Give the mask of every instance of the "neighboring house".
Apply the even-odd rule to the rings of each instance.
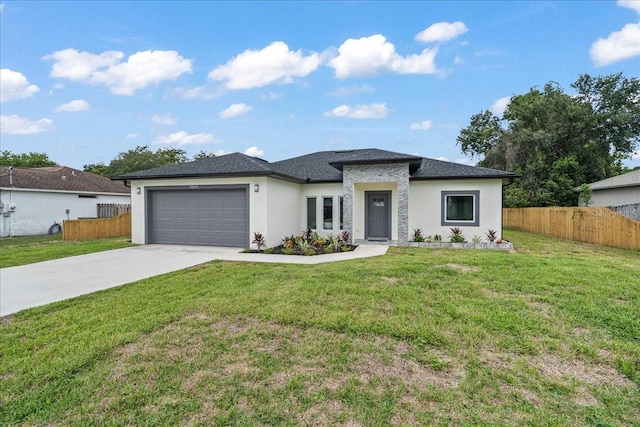
[[[63,219],[75,219],[85,217],[97,217],[97,204],[130,204],[130,189],[121,182],[114,182],[108,178],[62,166],[34,168],[24,168],[0,166],[0,237],[46,234],[54,222],[61,224]]]
[[[593,193],[593,197],[590,206],[599,207],[615,207],[625,205],[640,204],[640,169],[634,171],[592,183],[588,184]],[[584,207],[584,201],[579,197],[579,205]],[[579,187],[574,190],[580,192]]]
[[[468,241],[475,235],[484,236],[488,229],[502,230],[502,183],[511,180],[517,175],[509,172],[469,166],[376,149],[319,152],[272,163],[237,153],[126,174],[115,178],[130,181],[132,192],[132,242],[138,243],[186,244],[249,247],[255,231],[265,235],[268,246],[277,246],[286,235],[299,234],[308,227],[322,235],[337,234],[344,230],[348,231],[354,241],[379,240],[402,244],[407,244],[414,229],[421,228],[425,235],[441,234],[446,240],[452,227],[459,225]]]

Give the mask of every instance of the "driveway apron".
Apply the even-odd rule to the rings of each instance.
[[[361,245],[354,251],[310,257],[241,253],[242,249],[204,246],[143,245],[133,247],[89,254],[25,265],[0,269],[0,317],[26,309],[118,286],[154,276],[179,270],[214,260],[280,263],[313,264],[384,255],[389,247]]]

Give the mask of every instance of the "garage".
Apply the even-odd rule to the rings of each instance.
[[[203,187],[191,186],[187,188],[147,189],[147,243],[243,247],[249,247],[249,213],[248,186]]]

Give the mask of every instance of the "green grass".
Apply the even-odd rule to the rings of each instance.
[[[508,231],[504,235],[516,245],[517,253],[472,250],[393,248],[383,257],[311,266],[215,262],[23,312],[2,319],[0,347],[0,425],[374,425],[639,425],[640,417],[640,265],[637,253]]]
[[[52,235],[45,235],[18,237],[4,238],[0,239],[0,268],[9,267],[62,258],[66,257],[122,248],[132,246],[127,237],[112,238],[86,241],[61,241],[61,234],[56,234]]]

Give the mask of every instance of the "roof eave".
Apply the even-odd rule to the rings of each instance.
[[[422,158],[418,157],[412,157],[408,158],[381,159],[369,160],[365,160],[343,161],[333,161],[328,163],[337,169],[342,171],[344,165],[364,165],[379,164],[402,163],[409,163],[410,167],[415,167],[420,165]]]

